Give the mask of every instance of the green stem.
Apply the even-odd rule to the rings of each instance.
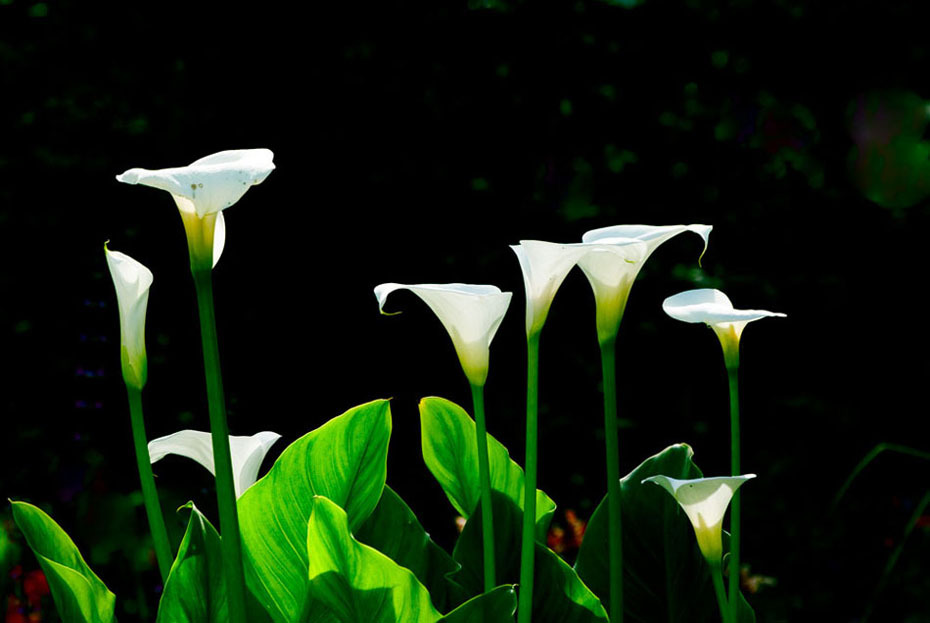
[[[730,617],[731,621],[737,621],[740,589],[740,524],[741,520],[740,503],[741,496],[739,489],[734,493],[730,506],[731,511],[730,520],[731,535],[730,542],[729,575],[729,595]],[[731,476],[740,476],[740,428],[738,378],[738,364],[727,367],[729,385],[731,434]]]
[[[862,460],[858,463],[839,489],[832,502],[830,512],[835,512],[839,503],[859,474],[875,459],[881,454],[886,451],[890,451],[926,460],[930,460],[930,452],[921,451],[908,446],[886,442],[883,442],[878,444],[864,456]]]
[[[485,593],[491,590],[496,586],[495,571],[495,559],[493,513],[486,425],[484,409],[484,390],[483,385],[471,385],[476,424],[476,436],[479,465],[479,475],[481,490],[480,496],[482,516],[484,582]]]
[[[209,414],[213,447],[222,550],[229,603],[230,620],[234,623],[246,623],[245,587],[239,526],[233,477],[227,420],[219,357],[212,287],[212,275],[209,269],[193,270],[197,296],[203,347]]]
[[[605,435],[608,488],[609,547],[610,619],[611,623],[622,623],[623,615],[623,580],[620,473],[619,464],[619,442],[616,388],[616,360],[615,339],[600,341],[604,401]]]
[[[906,526],[902,537],[889,557],[880,579],[872,594],[871,598],[861,619],[861,623],[867,623],[871,615],[878,598],[886,585],[891,574],[901,555],[908,538],[915,528],[920,518],[924,513],[930,502],[930,491],[927,491],[915,508]]]
[[[531,623],[532,608],[534,573],[536,497],[538,456],[537,452],[538,440],[538,370],[539,332],[527,337],[527,396],[526,419],[526,452],[524,509],[522,533],[518,623]]]
[[[730,623],[736,620],[731,618],[723,582],[721,564],[711,564],[710,569],[716,596],[723,623]]]
[[[168,537],[166,527],[157,493],[152,470],[144,422],[141,394],[141,390],[127,385],[133,439],[143,495],[144,504],[153,541],[157,562],[163,583],[166,582],[174,559]]]

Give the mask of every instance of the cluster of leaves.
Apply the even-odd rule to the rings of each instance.
[[[442,398],[425,398],[420,404],[423,458],[455,509],[468,519],[451,555],[434,543],[405,502],[386,483],[386,461],[392,424],[389,401],[379,400],[357,406],[290,444],[270,470],[238,500],[251,621],[325,623],[367,621],[415,623],[512,621],[516,603],[514,583],[519,575],[519,556],[515,547],[521,528],[524,474],[501,443],[489,437],[498,577],[504,584],[485,594],[482,584],[481,520],[474,420],[460,407]],[[701,477],[689,446],[679,443],[648,459],[622,480],[626,588],[625,612],[632,621],[715,621],[717,616],[707,565],[696,547],[690,525],[674,500],[659,488],[640,484],[649,475],[663,474],[681,478]],[[574,569],[543,544],[556,504],[543,492],[537,491],[537,532],[533,620],[542,623],[607,622],[607,515],[603,501],[592,517]],[[47,514],[25,502],[13,502],[14,517],[45,572],[61,617],[68,623],[106,623],[114,620],[115,597],[87,565],[72,540]],[[193,504],[185,505],[191,516],[160,601],[157,622],[225,622],[228,608],[218,532]],[[747,605],[739,621],[756,620]]]

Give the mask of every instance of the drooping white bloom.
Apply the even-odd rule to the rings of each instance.
[[[645,262],[656,248],[668,239],[688,230],[702,236],[705,252],[712,226],[692,224],[668,226],[620,225],[592,230],[585,233],[582,240],[591,249],[578,262],[592,286],[596,301],[597,325],[599,339],[602,343],[615,338],[625,309],[630,290]]]
[[[234,480],[235,494],[238,499],[256,480],[258,472],[265,456],[270,448],[281,436],[275,432],[266,431],[250,436],[229,436],[231,458]],[[155,463],[170,454],[187,457],[199,463],[215,475],[214,457],[211,433],[207,432],[188,430],[183,430],[176,433],[150,441],[148,447],[151,463]]]
[[[510,245],[518,259],[523,274],[526,294],[526,331],[528,337],[541,331],[556,293],[567,275],[588,250],[581,244],[561,244],[532,240],[522,240],[520,245]]]
[[[676,499],[692,523],[700,550],[710,564],[720,566],[722,557],[722,524],[725,513],[735,491],[746,481],[756,477],[754,473],[738,476],[705,478],[681,480],[658,475],[647,478],[641,482],[652,482],[662,487]]]
[[[406,289],[416,294],[431,308],[447,330],[452,340],[464,371],[470,383],[482,387],[487,379],[490,344],[504,317],[512,296],[512,292],[503,292],[495,286],[454,283],[448,284],[426,284],[408,285],[393,283],[385,283],[377,286],[374,290],[382,314],[394,315],[383,310],[388,294],[400,289]]]
[[[247,149],[222,151],[197,160],[187,166],[153,170],[138,168],[129,169],[115,178],[119,181],[130,184],[140,184],[168,191],[173,197],[180,211],[187,233],[192,262],[200,266],[208,262],[211,267],[218,261],[225,242],[225,225],[222,211],[237,202],[251,186],[261,183],[275,167],[273,163],[273,153],[267,149]]]
[[[722,345],[728,368],[738,364],[739,342],[743,330],[748,323],[766,317],[785,317],[787,314],[760,310],[735,310],[730,300],[723,292],[715,289],[693,289],[666,298],[662,306],[664,311],[673,318],[684,322],[695,323],[705,323],[713,329]]]
[[[153,274],[149,269],[136,260],[118,251],[110,251],[105,244],[105,254],[110,273],[116,289],[121,331],[121,361],[123,377],[126,384],[138,390],[143,388],[147,379],[147,361],[144,336],[147,304],[150,286],[153,282]]]

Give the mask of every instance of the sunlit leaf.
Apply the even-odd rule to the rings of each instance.
[[[353,408],[291,444],[279,457],[269,472],[244,493],[238,502],[247,583],[261,605],[277,623],[292,623],[308,620],[303,618],[312,609],[308,601],[309,593],[307,539],[307,526],[315,495],[325,496],[346,510],[350,530],[356,530],[374,510],[381,496],[386,476],[386,460],[391,428],[389,401],[378,400]]]
[[[327,608],[340,623],[433,623],[442,617],[432,604],[427,590],[411,571],[399,565],[375,549],[360,543],[351,535],[345,510],[323,496],[315,496],[312,500],[307,530],[307,547],[309,554],[309,581],[313,597]]]
[[[354,535],[358,541],[375,548],[398,564],[410,570],[429,591],[433,604],[439,611],[445,611],[467,599],[464,589],[446,577],[450,573],[458,570],[459,566],[448,553],[432,541],[409,507],[390,487],[385,486],[382,496],[376,508]]]
[[[159,604],[157,623],[226,623],[229,619],[227,596],[224,574],[220,538],[215,529],[191,502],[184,507],[191,510],[188,526],[169,574]]]
[[[480,493],[475,422],[461,407],[443,398],[428,397],[421,400],[419,407],[420,413],[423,457],[429,469],[442,487],[451,503],[460,514],[467,518],[471,517],[479,501]],[[488,435],[488,445],[491,488],[504,494],[522,510],[524,503],[524,474],[522,468],[510,458],[508,450],[492,436]],[[537,490],[536,501],[536,540],[544,541],[549,524],[557,506],[544,492]]]
[[[33,551],[46,577],[59,614],[64,623],[109,623],[114,621],[115,596],[88,566],[73,542],[59,525],[40,509],[28,503],[13,501],[12,506],[14,520],[24,535],[27,543]]]

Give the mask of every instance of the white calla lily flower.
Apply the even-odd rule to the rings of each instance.
[[[267,149],[246,149],[222,151],[197,160],[187,166],[153,170],[138,168],[130,169],[115,177],[118,181],[130,184],[140,184],[168,191],[173,197],[180,211],[187,234],[192,263],[202,268],[215,266],[222,252],[225,241],[225,224],[222,211],[236,203],[251,186],[261,183],[274,170],[273,153]]]
[[[522,240],[520,245],[510,245],[518,259],[523,274],[526,294],[526,331],[528,337],[540,332],[545,322],[555,294],[570,271],[588,251],[585,245],[573,244],[562,244],[532,240]]]
[[[599,342],[603,344],[615,338],[625,309],[630,290],[648,253],[645,244],[636,239],[619,238],[606,238],[597,243],[588,243],[588,251],[580,258],[578,263],[591,285],[596,300],[596,324]]]
[[[237,500],[257,479],[258,472],[265,456],[271,447],[281,436],[275,432],[264,431],[251,436],[229,436],[235,492]],[[147,447],[152,465],[169,454],[187,457],[199,463],[215,475],[214,455],[211,434],[207,432],[188,430],[183,430],[176,433],[150,441]]]
[[[662,305],[664,311],[672,318],[689,323],[705,323],[714,330],[723,348],[727,368],[738,366],[739,343],[742,332],[748,323],[765,317],[786,317],[786,314],[764,310],[740,310],[734,308],[729,298],[721,291],[714,289],[693,289],[666,298]]]
[[[470,383],[475,386],[484,386],[487,377],[490,344],[503,319],[512,297],[512,292],[503,292],[495,286],[454,283],[448,284],[426,284],[408,285],[393,283],[385,283],[377,286],[374,290],[382,314],[395,315],[384,311],[387,296],[397,290],[409,290],[421,298],[433,311],[442,323],[451,337],[463,369]]]
[[[712,226],[693,224],[668,226],[620,225],[596,229],[586,232],[581,239],[590,250],[578,262],[592,286],[596,301],[597,327],[599,340],[603,343],[616,337],[632,285],[649,256],[664,242],[681,233],[689,231],[700,235],[705,242],[701,257],[706,250]]]
[[[118,251],[110,251],[105,244],[105,254],[110,273],[116,289],[121,331],[121,359],[122,373],[126,384],[138,390],[143,388],[147,379],[147,361],[144,336],[146,312],[150,286],[153,282],[153,274],[149,269],[136,260]]]
[[[642,482],[651,482],[662,487],[675,498],[692,523],[700,550],[710,564],[719,567],[722,562],[722,524],[725,513],[735,491],[746,481],[756,477],[754,473],[739,476],[703,478],[682,480],[659,475],[646,478]]]

